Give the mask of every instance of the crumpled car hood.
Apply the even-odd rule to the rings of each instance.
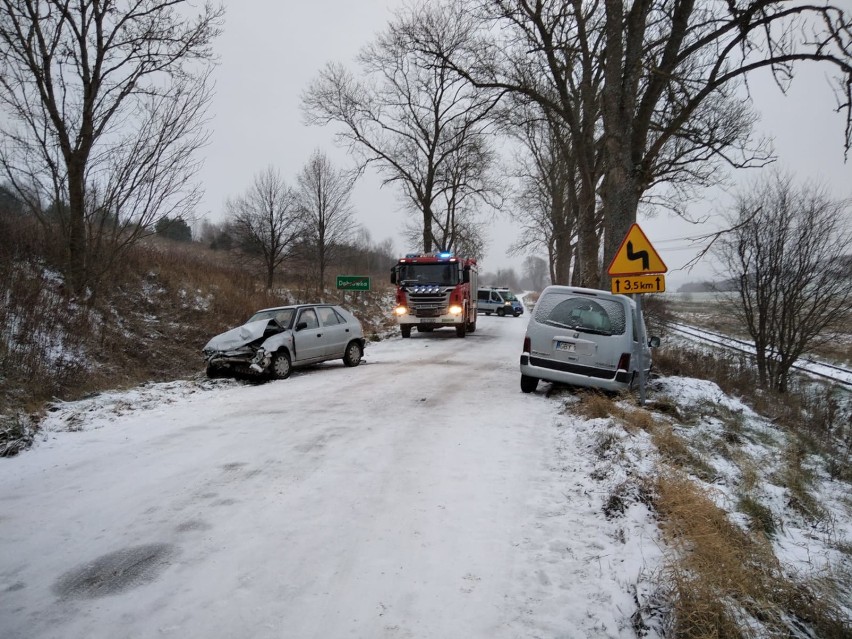
[[[270,319],[266,319],[248,323],[236,328],[216,336],[211,339],[203,349],[205,351],[230,351],[250,343],[258,339],[263,337],[264,333],[270,322],[275,321]]]

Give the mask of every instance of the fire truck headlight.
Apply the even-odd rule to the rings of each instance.
[[[458,305],[453,305],[448,308],[451,315],[460,315],[462,312],[462,307]]]
[[[405,315],[407,312],[407,308],[404,306],[398,306],[394,309],[394,313],[399,316]]]

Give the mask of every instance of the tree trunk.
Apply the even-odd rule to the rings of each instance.
[[[85,202],[85,178],[82,166],[74,157],[68,160],[68,179],[69,199],[67,247],[68,251],[68,279],[74,294],[80,296],[85,292],[87,276],[86,269],[86,253]]]

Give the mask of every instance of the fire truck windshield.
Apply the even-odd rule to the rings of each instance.
[[[454,286],[459,284],[459,270],[456,263],[419,263],[415,264],[400,264],[398,280],[401,284],[415,284],[424,285],[428,284],[446,286]]]

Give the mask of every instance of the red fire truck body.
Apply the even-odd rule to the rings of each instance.
[[[465,337],[467,333],[475,331],[477,314],[477,267],[475,259],[456,257],[448,252],[424,254],[409,254],[398,261],[391,271],[391,282],[397,286],[394,314],[400,326],[402,337],[409,338],[413,326],[420,332],[429,332],[440,327],[454,327],[458,337]]]

